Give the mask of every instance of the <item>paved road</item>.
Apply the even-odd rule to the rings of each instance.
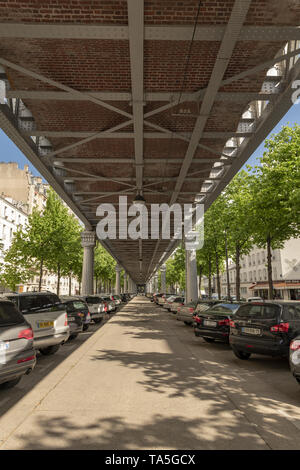
[[[63,346],[58,354],[51,357],[39,357],[35,371],[10,392],[0,391],[0,449],[7,449],[300,449],[300,388],[291,375],[286,360],[255,356],[248,361],[241,361],[235,358],[226,344],[208,344],[193,335],[193,329],[175,320],[173,316],[141,297],[137,297],[101,327],[95,327],[80,338]]]

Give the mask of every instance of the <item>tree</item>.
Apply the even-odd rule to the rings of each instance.
[[[224,212],[224,222],[227,238],[229,245],[229,253],[234,259],[236,267],[236,292],[237,300],[240,300],[240,260],[241,256],[247,254],[253,246],[253,226],[255,222],[254,215],[252,209],[251,189],[252,176],[242,169],[234,178],[224,191],[224,198],[226,202],[226,208]],[[229,282],[228,267],[227,269],[227,284]],[[228,289],[230,294],[230,285]]]
[[[267,150],[261,159],[261,166],[255,167],[253,176],[251,180],[251,197],[252,211],[255,222],[254,227],[253,239],[256,245],[267,249],[267,259],[269,294],[269,299],[273,299],[272,259],[271,250],[282,248],[286,240],[300,235],[300,216],[299,212],[300,192],[299,182],[300,178],[300,125],[295,125],[294,129],[286,126],[276,135],[265,142]]]
[[[101,287],[105,284],[105,290],[110,290],[111,284],[115,279],[115,270],[116,262],[108,252],[104,248],[101,243],[97,241],[94,253],[94,272],[96,280],[96,284],[100,279],[101,283]]]

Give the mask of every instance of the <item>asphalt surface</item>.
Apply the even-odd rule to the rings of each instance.
[[[53,356],[39,356],[35,370],[10,391],[0,390],[0,449],[210,449],[300,449],[300,387],[290,373],[287,360],[253,355],[248,362],[236,359],[228,345],[219,343],[209,344],[194,336],[193,329],[176,320],[173,315],[154,305],[144,297],[136,297],[102,325],[94,325],[75,340],[66,344]]]

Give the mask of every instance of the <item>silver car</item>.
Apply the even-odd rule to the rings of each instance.
[[[105,307],[105,303],[103,299],[100,295],[89,295],[87,296],[81,296],[81,299],[85,301],[87,303],[89,310],[91,318],[95,323],[99,323],[104,319],[106,314]]]
[[[178,313],[177,312],[178,307],[180,307],[184,305],[185,299],[184,297],[179,297],[181,296],[177,297],[176,298],[171,304],[170,307],[170,311],[174,314]]]
[[[30,292],[19,294],[6,294],[7,298],[13,301],[32,328],[34,333],[34,348],[38,350],[45,355],[50,355],[55,353],[59,349],[60,345],[66,342],[69,338],[70,330],[68,323],[68,319],[66,310],[57,295],[50,292]]]
[[[6,300],[3,297],[0,301],[0,388],[10,388],[14,386],[20,381],[22,376],[31,372],[35,366],[36,362],[36,353],[33,344],[33,332],[30,325],[18,310],[13,302]]]

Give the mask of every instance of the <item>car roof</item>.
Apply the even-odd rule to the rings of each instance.
[[[15,296],[16,296],[20,297],[32,295],[43,295],[47,294],[58,295],[50,291],[33,292],[32,290],[32,292],[14,293],[8,293],[4,295],[8,297]]]

